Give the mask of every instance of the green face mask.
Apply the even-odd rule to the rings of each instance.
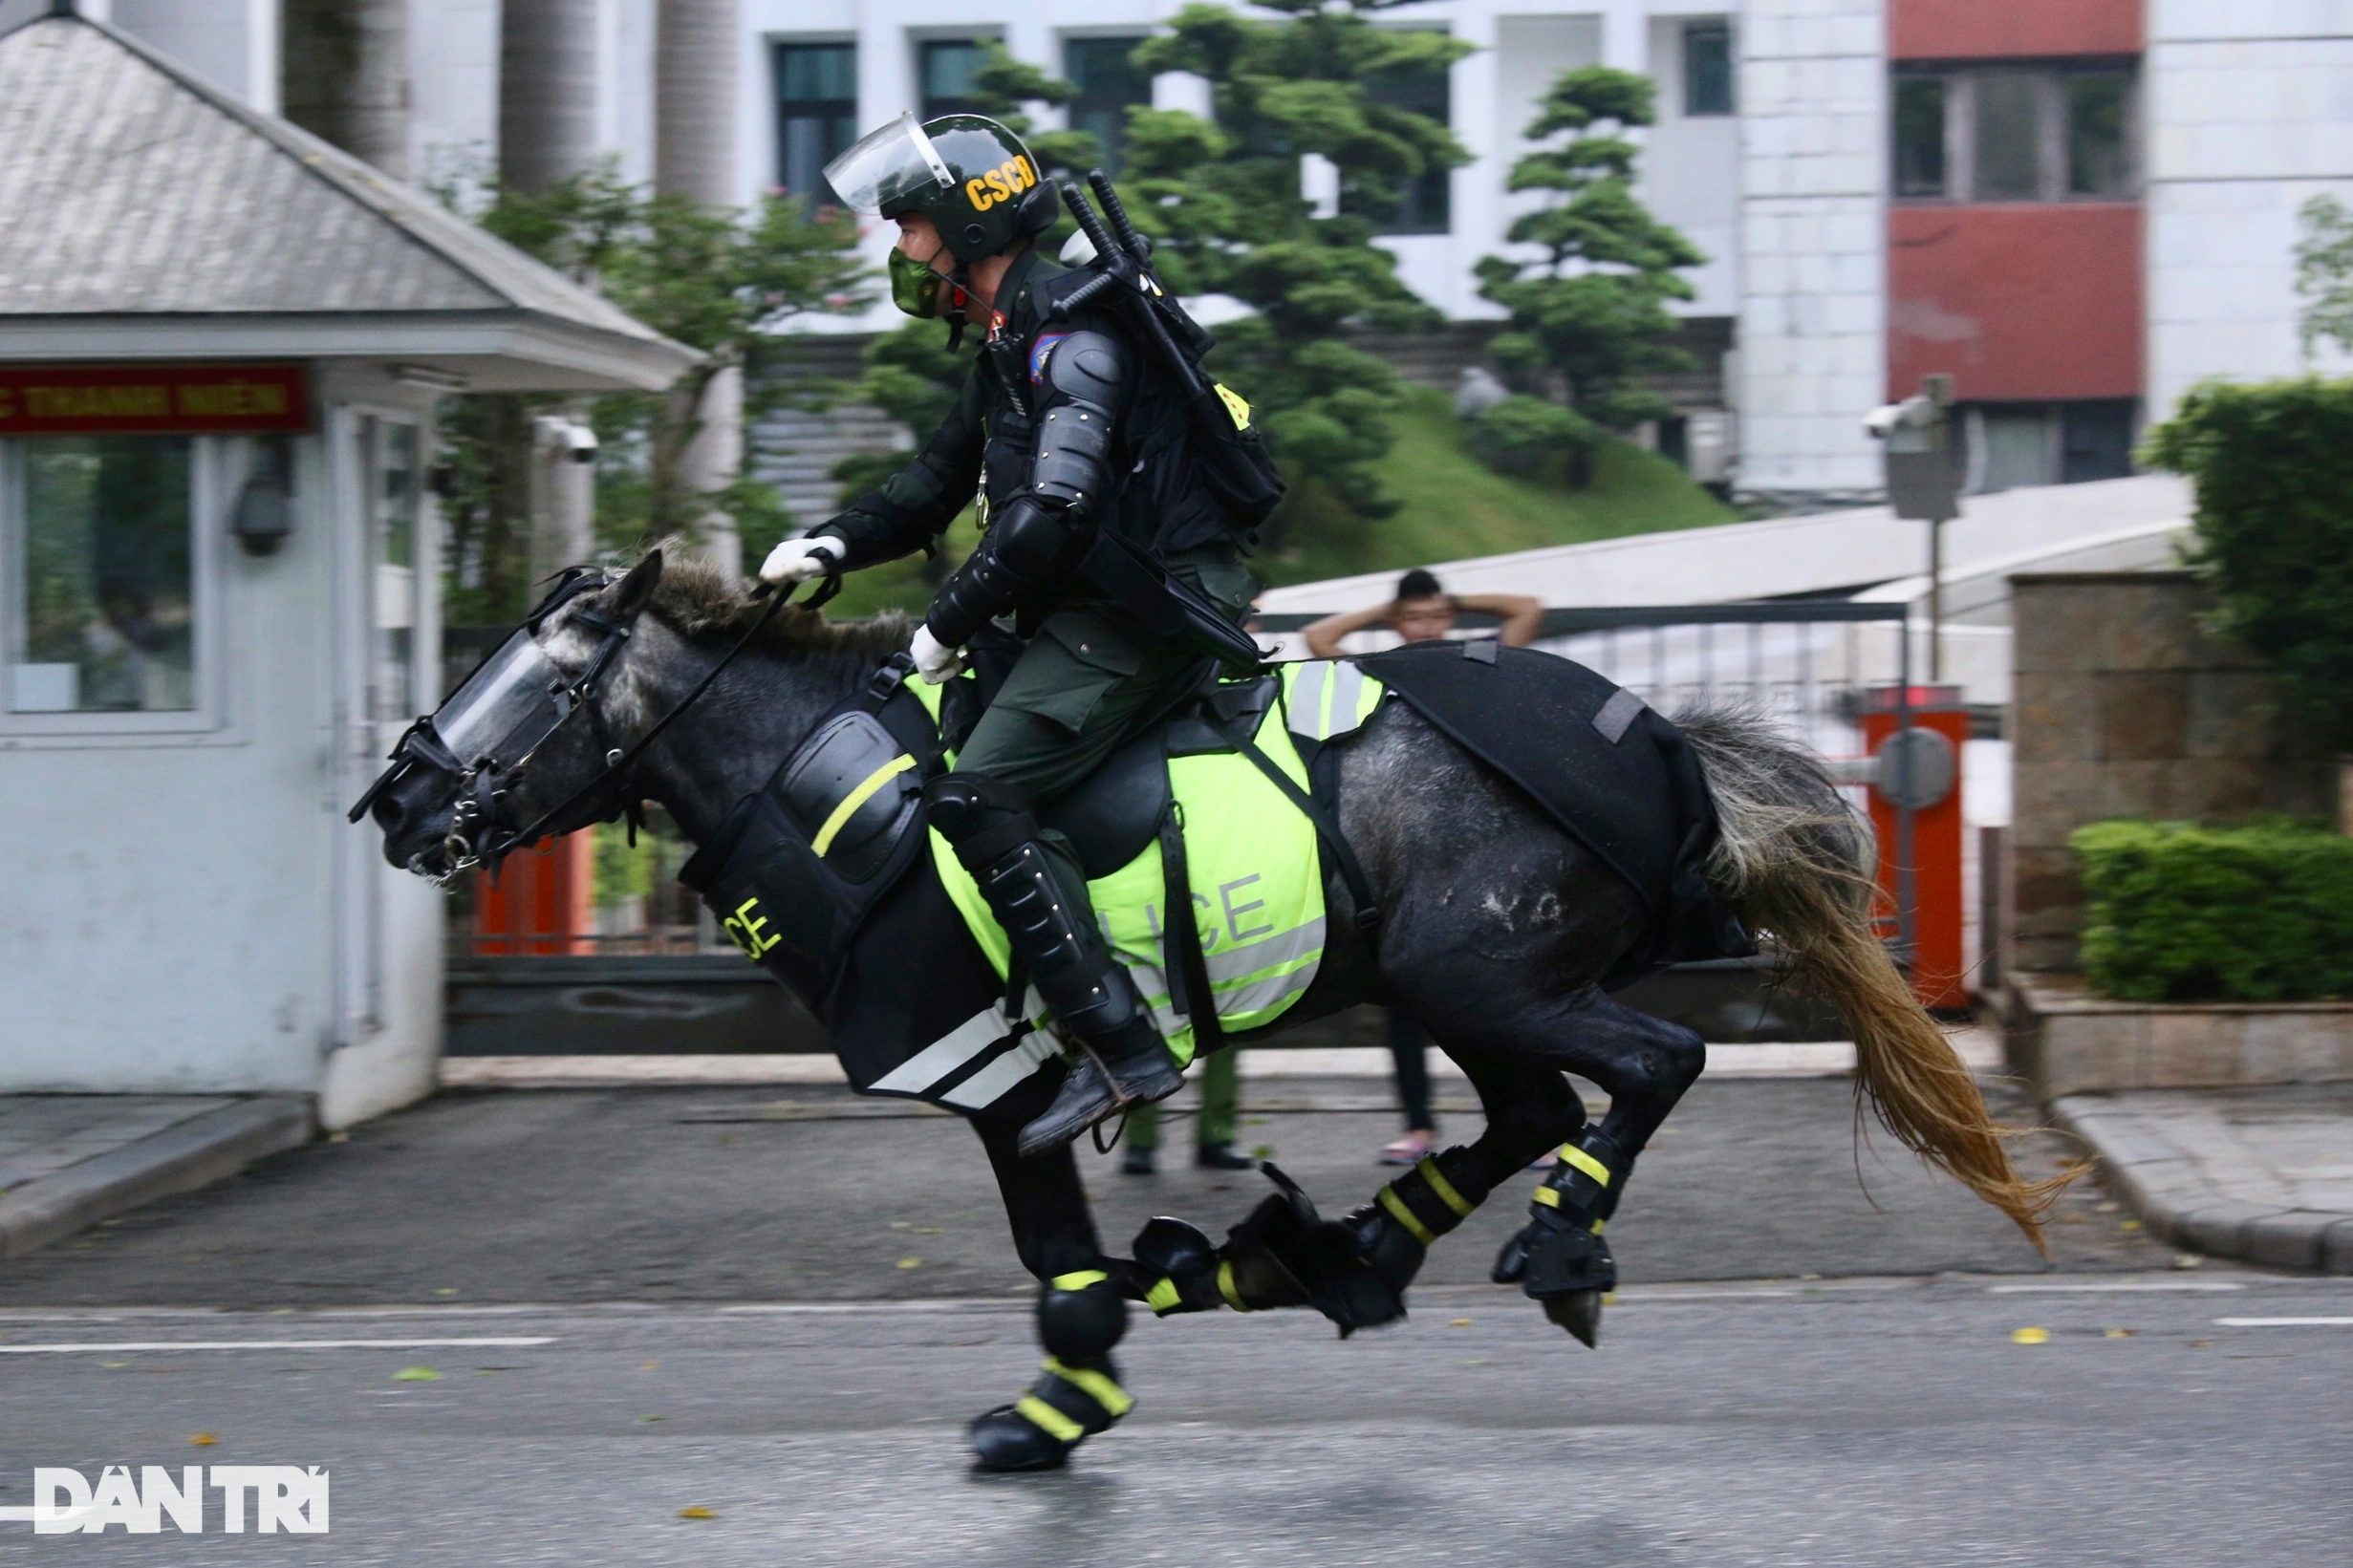
[[[888,257],[888,275],[893,304],[904,313],[919,319],[933,319],[939,315],[947,281],[924,263],[916,260],[895,247]]]

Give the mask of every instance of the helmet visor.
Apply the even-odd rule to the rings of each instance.
[[[934,187],[953,187],[955,178],[912,113],[906,113],[864,137],[825,167],[824,176],[843,204],[859,212],[873,216],[893,216],[912,199]]]

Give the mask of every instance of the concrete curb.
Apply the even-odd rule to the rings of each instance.
[[[22,1256],[106,1218],[163,1196],[197,1190],[227,1176],[263,1156],[307,1143],[315,1133],[313,1106],[306,1096],[257,1096],[206,1113],[12,1189],[0,1198],[0,1258]]]
[[[2052,1120],[2088,1144],[2111,1183],[2154,1236],[2180,1249],[2277,1267],[2332,1274],[2353,1274],[2353,1214],[2251,1204],[2227,1198],[2208,1185],[2188,1156],[2148,1119],[2102,1096],[2073,1095],[2050,1103]]]

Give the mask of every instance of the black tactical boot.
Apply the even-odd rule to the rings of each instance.
[[[1105,947],[1077,874],[1058,874],[1036,823],[1017,793],[972,775],[951,774],[933,780],[925,793],[928,819],[952,844],[1007,935],[1014,954],[1045,1004],[1080,1048],[1052,1105],[1023,1129],[1018,1148],[1027,1156],[1062,1145],[1132,1104],[1162,1100],[1181,1086],[1181,1074],[1124,969]]]
[[[1498,1283],[1518,1281],[1525,1294],[1543,1303],[1546,1316],[1589,1347],[1597,1344],[1603,1297],[1617,1284],[1617,1270],[1602,1232],[1617,1202],[1633,1160],[1599,1130],[1589,1128],[1575,1140],[1562,1146],[1559,1162],[1533,1193],[1530,1222],[1500,1252],[1492,1277]]]

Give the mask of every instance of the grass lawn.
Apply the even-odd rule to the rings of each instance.
[[[1468,451],[1447,393],[1413,387],[1409,413],[1397,421],[1395,445],[1380,466],[1385,485],[1402,504],[1396,515],[1373,523],[1330,511],[1299,519],[1290,530],[1297,544],[1254,559],[1259,575],[1277,585],[1649,532],[1701,526],[1739,520],[1738,513],[1691,482],[1674,463],[1623,441],[1608,441],[1596,453],[1592,484],[1585,490],[1498,475]],[[917,560],[891,564],[849,576],[831,612],[857,616],[892,607],[917,612],[929,600]],[[945,553],[960,561],[975,538],[968,513],[949,531]]]

